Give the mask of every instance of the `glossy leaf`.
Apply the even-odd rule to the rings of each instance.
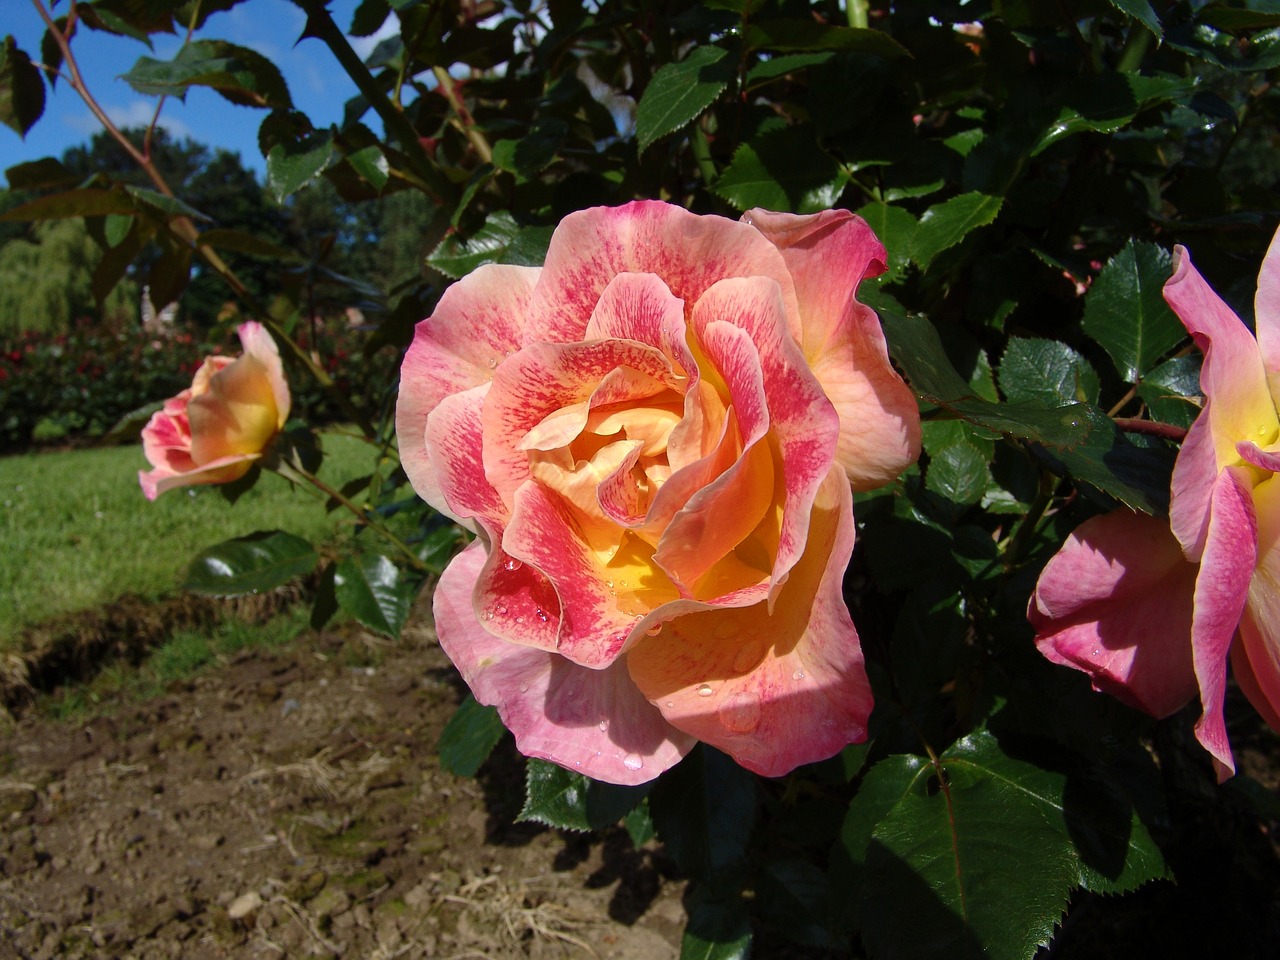
[[[695,885],[689,898],[688,911],[688,922],[682,938],[679,960],[745,960],[749,957],[752,938],[750,919],[746,903],[730,881],[718,878],[720,882],[715,884],[704,882]]]
[[[1056,448],[1069,448],[1084,443],[1094,425],[1084,404],[1072,404],[1053,408],[1033,403],[996,403],[982,398],[971,385],[962,379],[945,353],[936,331],[928,320],[880,309],[891,356],[902,368],[911,387],[922,399],[945,408],[956,416],[986,429],[1046,444]]]
[[[971,231],[991,223],[997,216],[1003,203],[1003,198],[971,191],[930,207],[921,217],[913,239],[910,258],[925,270],[936,255],[963,240]]]
[[[192,592],[222,596],[233,596],[268,591],[310,573],[317,565],[318,555],[310,543],[302,538],[278,530],[257,533],[229,540],[200,552],[188,567],[182,586]]]
[[[1110,0],[1112,6],[1138,21],[1159,39],[1162,35],[1162,29],[1160,21],[1148,0]]]
[[[999,368],[998,381],[1002,393],[1012,402],[1029,401],[1053,405],[1075,402],[1096,402],[1099,390],[1098,376],[1086,359],[1062,341],[1034,338],[1010,337]]]
[[[887,271],[881,283],[890,283],[901,279],[905,273],[910,259],[909,254],[917,227],[917,219],[903,207],[881,201],[872,201],[857,210],[857,214],[866,220],[887,250]]]
[[[714,46],[702,46],[694,49],[683,62],[664,65],[657,70],[644,92],[636,108],[636,129],[637,149],[642,152],[659,139],[680,129],[695,119],[723,93],[733,75],[733,63],[724,49]]]
[[[741,211],[757,207],[773,210],[801,213],[814,213],[835,205],[846,179],[838,163],[821,149],[810,129],[794,127],[768,133],[756,142],[741,145],[715,184],[715,192]]]
[[[266,188],[276,201],[280,202],[316,178],[340,159],[331,132],[321,132],[305,137],[299,141],[277,143],[269,149],[266,159]]]
[[[469,693],[452,716],[442,732],[437,745],[443,767],[455,776],[474,777],[497,744],[505,730],[496,708],[479,704]]]
[[[705,745],[699,745],[676,767],[661,776],[650,798],[650,809],[659,838],[683,869],[695,878],[708,877],[736,864],[743,858],[755,816],[756,796],[754,777],[723,754]]]
[[[990,482],[987,457],[972,444],[962,441],[947,446],[931,456],[926,475],[926,488],[951,502],[961,506],[973,505],[981,500]]]
[[[887,58],[895,58],[910,55],[907,49],[885,32],[871,29],[826,25],[813,20],[779,18],[750,24],[744,32],[745,41],[750,49],[760,49],[782,52],[832,51],[871,54]]]
[[[1036,453],[1057,473],[1091,485],[1136,510],[1158,516],[1167,514],[1174,452],[1163,446],[1138,446],[1131,442],[1102,411],[1092,407],[1084,407],[1079,416],[1090,428],[1085,442],[1072,447],[1036,448]]]
[[[4,171],[10,190],[39,191],[73,186],[81,178],[56,159],[49,156],[41,159],[11,166]]]
[[[143,56],[122,78],[139,93],[184,98],[191,86],[211,87],[232,103],[246,106],[287,109],[291,104],[286,84],[277,67],[258,52],[220,40],[197,40],[184,45],[172,61],[161,61]]]
[[[1122,250],[1108,261],[1086,295],[1083,330],[1107,351],[1120,374],[1130,383],[1135,383],[1186,336],[1185,330],[1163,298],[1163,287],[1172,272],[1172,256],[1158,245],[1130,240]]]
[[[484,263],[500,262],[504,253],[521,232],[520,226],[510,214],[503,210],[489,216],[481,228],[469,236],[464,237],[461,233],[449,233],[427,257],[428,265],[452,278],[460,278]]]
[[[355,617],[363,626],[397,639],[407,619],[413,602],[422,583],[417,577],[404,572],[385,556],[377,553],[364,553],[344,559],[335,568],[335,595],[340,608]]]
[[[1142,821],[1117,789],[1091,771],[1070,766],[1063,770],[1043,767],[1009,755],[990,732],[979,731],[959,741],[941,755],[939,767],[923,761],[911,766],[896,758],[872,811],[872,818],[890,804],[870,834],[862,863],[859,914],[863,942],[875,960],[900,960],[941,956],[1025,960],[1050,941],[1073,887],[1119,892],[1168,874],[1163,858]],[[844,831],[860,858],[862,816]]]
[[[0,221],[19,221],[104,216],[110,214],[128,214],[136,211],[136,205],[124,191],[95,188],[82,188],[40,197],[18,206],[0,215]]]
[[[615,824],[635,808],[649,792],[651,785],[623,786],[596,781],[547,761],[530,759],[527,766],[525,803],[518,819],[543,823],[554,828],[581,831],[597,830]]]
[[[44,112],[45,102],[44,84],[39,71],[25,52],[17,46],[12,36],[6,36],[0,47],[0,121],[24,137]]]

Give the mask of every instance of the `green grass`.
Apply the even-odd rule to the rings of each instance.
[[[175,489],[148,503],[138,486],[137,471],[147,466],[139,447],[117,447],[46,453],[0,457],[0,506],[4,546],[0,553],[0,651],[23,627],[65,612],[88,608],[130,592],[153,598],[176,590],[192,555],[223,540],[265,529],[282,529],[319,543],[334,537],[350,516],[343,511],[326,514],[322,502],[310,490],[296,489],[278,476],[264,472],[257,484],[232,505],[213,486]],[[324,438],[325,459],[319,475],[335,488],[373,469],[374,448],[350,437],[328,434]]]
[[[262,624],[253,624],[230,617],[205,632],[191,630],[177,631],[161,646],[157,647],[143,663],[136,667],[121,663],[108,664],[87,683],[72,685],[59,695],[43,698],[39,705],[43,714],[55,719],[80,722],[128,703],[151,698],[160,694],[172,683],[192,676],[207,664],[246,648],[273,649],[288,643],[307,629],[310,612],[306,605],[298,605]]]

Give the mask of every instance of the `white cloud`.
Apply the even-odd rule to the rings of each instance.
[[[110,120],[119,127],[145,127],[150,124],[154,115],[156,101],[136,99],[124,106],[117,105],[104,108]],[[171,136],[178,139],[192,136],[191,128],[183,121],[169,114],[162,112],[156,126],[164,128]],[[101,129],[97,119],[87,112],[67,118],[68,123],[74,128],[86,135],[92,135]],[[166,109],[170,108],[170,104],[166,104]]]

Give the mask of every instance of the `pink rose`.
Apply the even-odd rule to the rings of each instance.
[[[1229,656],[1239,685],[1268,724],[1280,731],[1280,477],[1280,424],[1275,401],[1280,395],[1280,236],[1278,232],[1263,262],[1255,304],[1257,339],[1205,282],[1182,247],[1175,248],[1175,268],[1164,295],[1205,355],[1200,384],[1206,401],[1184,442],[1173,471],[1170,524],[1120,511],[1084,523],[1046,567],[1033,595],[1029,615],[1038,632],[1037,645],[1050,659],[1085,670],[1097,686],[1158,717],[1172,713],[1199,694],[1202,712],[1195,734],[1212,756],[1221,779],[1235,771],[1222,712]]]
[[[144,454],[155,469],[139,472],[139,481],[148,500],[170,489],[189,485],[229,483],[244,476],[282,428],[290,413],[291,399],[277,347],[264,326],[252,321],[242,324],[237,330],[245,351],[240,357],[208,356],[196,373],[191,387],[167,401],[142,430]]]
[[[754,210],[737,223],[653,201],[573,213],[556,229],[543,268],[485,265],[448,290],[433,315],[421,323],[403,365],[397,420],[402,461],[415,488],[432,505],[480,534],[449,566],[435,592],[438,637],[480,702],[495,705],[523,751],[606,781],[630,784],[653,779],[703,739],[762,775],[779,775],[864,738],[872,703],[860,647],[840,589],[854,539],[850,486],[865,490],[895,478],[918,454],[919,426],[914,398],[890,366],[878,319],[853,297],[860,280],[884,271],[884,250],[863,220],[837,210],[806,218]]]

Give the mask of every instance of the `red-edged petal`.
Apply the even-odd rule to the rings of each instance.
[[[795,284],[803,330],[801,341],[803,353],[840,416],[841,427],[836,459],[843,465],[855,490],[868,490],[890,481],[920,456],[920,426],[916,398],[890,364],[883,332],[875,312],[855,299],[860,281],[878,276],[886,269],[884,248],[865,221],[846,211],[827,211],[807,217],[754,209],[742,216],[781,250]]]
[[[1186,705],[1197,693],[1191,642],[1192,604],[1197,568],[1187,561],[1164,520],[1121,509],[1089,520],[1074,531],[1044,569],[1029,604],[1028,617],[1037,631],[1036,644],[1041,653],[1053,662],[1088,673],[1095,688],[1157,717],[1166,717]]]
[[[1272,475],[1251,490],[1258,528],[1258,560],[1250,586],[1248,604],[1240,626],[1240,638],[1232,649],[1232,663],[1236,679],[1254,706],[1273,728],[1280,730],[1280,478]]]
[[[469,389],[444,397],[425,420],[419,463],[426,468],[418,476],[430,476],[432,486],[426,490],[414,486],[425,500],[442,513],[463,522],[478,518],[499,529],[506,523],[509,511],[484,473],[482,415],[484,401],[491,385],[486,382]]]
[[[1171,480],[1170,527],[1190,561],[1198,562],[1203,551],[1213,488],[1219,473],[1211,424],[1203,410],[1190,427],[1176,458]]]
[[[1197,738],[1213,757],[1219,780],[1226,779],[1235,769],[1223,716],[1228,653],[1240,623],[1257,559],[1258,532],[1247,472],[1242,468],[1232,467],[1224,470],[1214,488],[1205,545],[1195,589],[1192,637],[1195,669],[1200,691],[1202,715],[1196,726]]]
[[[223,457],[198,466],[192,465],[191,469],[175,470],[167,466],[158,467],[149,472],[139,471],[139,482],[147,499],[153,500],[168,490],[188,486],[229,483],[243,477],[260,457],[259,453]]]
[[[649,781],[679,761],[695,741],[670,726],[636,689],[621,663],[601,672],[573,665],[556,654],[512,644],[493,636],[483,628],[472,602],[472,592],[485,561],[483,545],[475,541],[453,560],[442,576],[434,595],[435,625],[442,647],[458,668],[479,702],[497,707],[505,725],[514,733],[518,749],[525,755],[545,759],[600,780],[621,784],[635,784]]]
[[[396,427],[401,462],[417,493],[438,509],[442,500],[438,482],[425,447],[426,418],[444,397],[487,383],[502,360],[520,347],[522,322],[539,269],[504,265],[484,265],[446,290],[432,316],[417,325],[414,338],[403,361],[396,413]]]
[[[582,339],[630,339],[658,347],[686,373],[695,379],[697,374],[696,364],[685,339],[686,330],[684,301],[673,295],[662,278],[653,274],[621,273],[609,281],[593,310]]]
[[[775,597],[789,571],[803,552],[813,499],[832,465],[840,427],[838,416],[782,322],[780,290],[771,280],[761,277],[721,281],[705,293],[694,307],[693,320],[699,339],[711,323],[724,320],[746,332],[758,351],[772,439],[779,449],[785,495],[779,537],[773,563],[771,597]],[[720,371],[727,378],[733,375],[733,370]]]
[[[859,642],[842,595],[842,574],[851,554],[854,537],[851,494],[842,470],[832,467],[815,500],[806,549],[770,612],[763,603],[750,607],[697,612],[666,621],[654,635],[644,634],[625,656],[637,685],[675,726],[733,756],[742,765],[765,776],[780,776],[800,765],[829,757],[849,743],[864,740],[872,699]]]
[[[659,572],[649,583],[628,582],[625,590],[619,581],[624,577],[606,566],[608,558],[600,556],[582,535],[573,509],[566,501],[534,480],[518,489],[511,519],[502,536],[503,551],[540,571],[555,589],[561,612],[557,648],[561,655],[577,663],[596,669],[609,665],[622,652],[640,617],[677,593]],[[629,601],[637,587],[646,592],[648,599],[637,606]]]
[[[789,328],[798,339],[800,330],[794,289],[780,252],[751,226],[716,216],[698,216],[680,207],[656,201],[638,201],[620,207],[583,209],[564,218],[555,230],[534,297],[524,342],[567,342],[582,339],[595,306],[614,277],[622,273],[651,273],[660,276],[674,296],[691,305],[713,284],[728,277],[763,276],[775,279],[783,288]]]

